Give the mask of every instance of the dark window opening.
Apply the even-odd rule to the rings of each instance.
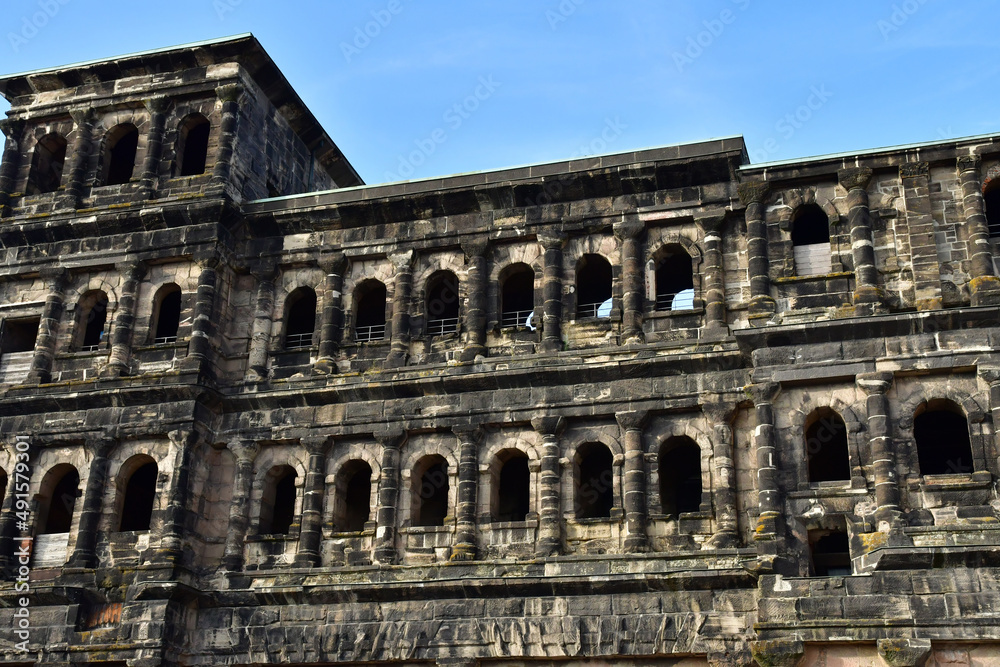
[[[686,436],[669,438],[663,445],[659,459],[659,480],[662,511],[665,515],[674,516],[684,513],[699,512],[702,500],[701,450],[695,442]]]
[[[386,286],[379,281],[365,281],[356,292],[355,325],[355,340],[359,342],[366,342],[385,339],[386,330]]]
[[[178,137],[178,148],[177,153],[179,161],[178,168],[179,176],[190,176],[203,174],[205,171],[208,149],[209,136],[211,126],[208,120],[198,113],[188,117],[182,122]]]
[[[371,483],[372,471],[370,466],[364,461],[353,461],[346,464],[341,472],[336,489],[341,505],[336,523],[337,529],[342,532],[358,532],[364,530],[366,523],[370,520],[371,510]]]
[[[442,335],[458,331],[459,325],[459,284],[456,275],[448,271],[435,274],[428,282],[427,291],[427,334],[432,336],[437,335]]]
[[[161,344],[176,342],[180,322],[181,304],[181,291],[178,286],[173,285],[161,289],[158,308],[156,312],[156,320],[154,344]]]
[[[577,455],[577,484],[576,495],[577,501],[576,516],[579,519],[610,518],[614,495],[613,459],[611,452],[605,445],[598,443],[588,443],[581,446]]]
[[[577,317],[582,318],[607,318],[611,316],[612,300],[612,286],[613,274],[611,264],[602,256],[594,254],[586,254],[581,258],[577,268],[576,288],[577,302]]]
[[[1000,237],[1000,186],[993,184],[984,194],[984,200],[989,236],[992,238]]]
[[[504,522],[525,521],[530,507],[530,473],[528,463],[528,457],[519,452],[503,463],[500,473],[498,489],[496,521]]]
[[[0,469],[0,507],[2,507],[6,494],[8,479],[6,472],[2,469]]]
[[[139,136],[137,128],[129,123],[114,127],[107,133],[105,152],[105,185],[116,185],[128,183],[132,177],[135,165]]]
[[[934,401],[926,409],[914,419],[914,438],[916,442],[920,471],[920,475],[959,474],[968,474],[974,471],[972,452],[967,419],[957,406],[946,401]]]
[[[809,204],[798,209],[792,222],[792,230],[791,234],[796,275],[803,276],[828,274],[832,270],[830,246],[829,219],[821,207],[815,204]]]
[[[661,311],[690,310],[694,308],[694,288],[691,257],[685,252],[678,250],[665,255],[659,262],[655,273],[656,291],[656,310]]]
[[[279,535],[287,535],[290,531],[294,518],[296,494],[295,486],[296,476],[294,469],[287,465],[275,468],[268,475],[268,482],[262,502],[260,532],[264,534]]]
[[[132,473],[128,480],[125,491],[120,528],[122,532],[135,531],[145,531],[150,529],[153,506],[156,492],[156,486],[158,471],[157,465],[153,462],[149,462],[142,465]]]
[[[842,531],[813,530],[808,532],[814,572],[815,576],[846,576],[852,574],[849,541],[847,533]]]
[[[54,488],[51,495],[48,499],[48,510],[44,526],[40,532],[42,534],[48,534],[69,533],[71,527],[74,507],[79,491],[79,475],[74,467],[65,472]]]
[[[448,476],[447,463],[442,457],[435,455],[421,460],[417,468],[418,474],[413,477],[416,481],[417,487],[414,494],[414,501],[415,517],[414,526],[443,526],[448,510],[449,481]]]
[[[27,352],[34,351],[39,325],[39,317],[21,320],[4,320],[2,324],[2,332],[0,332],[0,354]]]
[[[311,346],[315,327],[315,319],[317,300],[315,292],[308,288],[298,288],[289,297],[289,305],[287,311],[285,349],[299,349]]]
[[[842,418],[832,410],[824,409],[814,414],[812,421],[806,429],[805,435],[809,477],[809,482],[841,481],[850,480],[851,470],[846,426]]]
[[[37,143],[34,150],[29,176],[25,192],[29,195],[42,194],[56,191],[61,183],[67,147],[67,140],[60,135],[54,133],[43,136]]]
[[[530,266],[522,263],[508,267],[506,277],[502,280],[501,295],[501,326],[509,328],[526,328],[534,331],[536,328],[534,310],[534,272]]]
[[[83,333],[79,348],[84,351],[94,351],[99,348],[104,337],[104,332],[107,321],[107,310],[108,302],[105,294],[101,292],[85,299],[84,303],[90,303],[83,308],[81,324],[83,328]]]

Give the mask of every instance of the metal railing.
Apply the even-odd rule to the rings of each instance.
[[[163,337],[157,337],[153,339],[153,345],[169,344],[177,342],[177,336],[167,336]]]
[[[355,342],[368,342],[385,339],[386,325],[382,323],[381,325],[363,326],[355,327]]]
[[[501,314],[501,328],[526,328],[534,332],[537,328],[534,322],[535,311],[533,310],[511,311],[506,311]]]
[[[690,310],[694,308],[694,290],[689,288],[676,293],[665,293],[656,295],[656,302],[655,309],[658,311],[673,311]]]
[[[312,331],[307,333],[287,334],[285,341],[285,349],[287,350],[307,348],[311,346],[313,335]]]
[[[608,299],[602,302],[592,303],[578,304],[577,313],[577,318],[608,318],[611,316],[612,304],[612,300]]]
[[[428,320],[427,325],[427,334],[432,336],[453,333],[458,331],[459,318],[444,318]]]
[[[81,352],[94,352],[99,350],[101,346],[99,343],[94,345],[83,345],[79,348]]]

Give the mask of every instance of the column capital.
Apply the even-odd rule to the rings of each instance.
[[[990,366],[977,366],[977,375],[991,386],[1000,383],[1000,367]]]
[[[900,165],[900,178],[904,179],[929,176],[929,164],[926,162],[913,162]]]
[[[475,257],[484,256],[488,245],[488,239],[483,237],[476,238],[467,238],[460,241],[460,246],[467,259],[471,259]]]
[[[19,143],[26,123],[23,119],[17,119],[5,118],[0,121],[0,130],[6,138],[15,143]]]
[[[893,381],[893,374],[890,372],[876,372],[856,375],[856,380],[857,386],[869,396],[877,394],[885,394],[891,386]]]
[[[632,214],[623,214],[622,220],[613,224],[613,232],[616,238],[623,241],[627,238],[638,238],[646,229],[645,224],[639,219],[638,215]]]
[[[75,125],[80,126],[92,124],[96,119],[96,111],[91,107],[83,108],[70,109],[68,113],[71,117]]]
[[[546,230],[539,233],[537,237],[538,242],[542,245],[545,250],[562,249],[566,241],[566,235],[562,232],[551,230]]]
[[[69,270],[64,267],[53,266],[41,268],[39,272],[40,277],[47,283],[53,286],[53,289],[60,291],[64,289],[69,280],[70,274]]]
[[[753,401],[755,406],[772,403],[780,391],[781,385],[775,382],[764,382],[762,383],[750,384],[744,387],[745,394]]]
[[[167,436],[171,443],[180,449],[186,446],[194,446],[198,441],[201,436],[200,432],[196,429],[177,429],[168,432]]]
[[[105,433],[96,434],[86,439],[86,443],[97,458],[106,458],[110,456],[112,450],[117,446],[119,439],[115,434],[105,432]]]
[[[337,273],[342,273],[346,267],[347,263],[347,259],[346,254],[342,251],[332,251],[334,252],[321,253],[318,262],[319,265],[326,274]]]
[[[978,172],[981,164],[981,157],[978,155],[967,155],[957,157],[957,167],[959,172],[974,171]]]
[[[770,184],[765,181],[748,181],[738,185],[738,195],[744,206],[754,203],[764,203],[770,192]]]
[[[411,249],[390,253],[387,257],[397,270],[398,271],[404,271],[408,273],[412,272],[412,263],[414,255],[414,251]]]
[[[223,102],[235,102],[239,103],[245,91],[245,88],[242,83],[231,83],[220,86],[215,89],[216,94],[219,100]]]
[[[873,169],[866,167],[859,167],[855,168],[849,168],[838,170],[838,178],[840,185],[849,191],[856,188],[867,189],[869,183],[873,175]]]
[[[695,215],[695,223],[706,235],[711,234],[720,235],[725,222],[728,211],[724,210],[712,210],[700,212]]]
[[[147,267],[146,261],[132,258],[118,262],[115,270],[127,280],[140,280],[146,275]]]
[[[382,447],[389,448],[400,448],[407,438],[407,432],[401,428],[392,428],[384,430],[377,431],[372,435],[375,439]]]
[[[310,455],[321,455],[325,453],[331,441],[331,436],[320,434],[310,434],[299,438],[300,444],[305,447]]]
[[[202,269],[216,269],[222,261],[217,251],[213,250],[202,254],[195,254],[192,258],[193,262],[198,265]]]
[[[624,431],[641,431],[643,428],[649,415],[648,411],[624,411],[615,413],[615,417],[620,428]]]
[[[265,259],[263,260],[258,260],[251,264],[250,268],[250,272],[253,277],[259,281],[269,281],[274,279],[277,275],[278,270],[276,262],[271,259]]]
[[[723,424],[728,425],[731,421],[736,409],[736,404],[722,401],[712,395],[703,395],[700,398],[702,412],[707,416],[713,424]]]
[[[543,417],[537,417],[531,420],[531,425],[535,431],[544,436],[554,437],[560,435],[566,424],[565,419],[560,416],[545,416]]]
[[[161,96],[155,96],[157,97],[148,98],[143,100],[143,104],[147,111],[152,114],[157,113],[165,113],[171,106],[172,102],[169,98]]]
[[[229,442],[226,446],[233,454],[239,463],[245,461],[251,463],[255,460],[261,449],[257,441],[249,439],[239,439]]]
[[[482,439],[484,432],[481,426],[469,424],[453,426],[451,429],[454,435],[462,442],[466,442],[470,441],[477,443]]]

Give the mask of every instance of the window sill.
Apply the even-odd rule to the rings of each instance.
[[[300,538],[297,532],[285,534],[264,534],[248,535],[245,542],[252,543],[275,543],[296,541]]]
[[[829,273],[803,276],[786,276],[774,278],[772,282],[776,284],[787,284],[800,282],[821,281],[855,277],[853,271],[843,271],[841,272],[833,272]]]
[[[400,531],[403,534],[445,534],[454,532],[454,527],[449,525],[445,525],[443,526],[412,526],[401,528]]]
[[[643,313],[643,318],[652,320],[653,319],[682,317],[699,316],[704,315],[704,308],[692,308],[694,309],[681,310],[659,311],[660,310],[650,311]]]
[[[992,474],[986,470],[972,473],[933,475],[925,475],[910,481],[910,487],[925,492],[971,490],[987,488],[992,486]]]
[[[868,493],[866,481],[862,478],[853,478],[849,480],[842,480],[807,483],[800,484],[797,490],[789,493],[789,498],[837,497],[841,496],[862,495]]]
[[[494,530],[523,529],[535,529],[538,525],[538,520],[526,520],[524,521],[494,521],[489,524],[489,527]]]

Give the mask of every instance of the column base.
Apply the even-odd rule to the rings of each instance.
[[[396,565],[397,557],[396,549],[391,547],[383,547],[381,548],[376,548],[373,555],[374,561],[383,565]]]
[[[1000,304],[1000,278],[993,276],[981,276],[970,280],[971,302],[972,306],[979,306],[996,305]]]
[[[553,353],[562,351],[563,347],[562,341],[558,339],[543,339],[540,345],[540,350],[545,353]]]
[[[293,563],[294,567],[303,568],[319,567],[321,563],[321,558],[319,554],[308,553],[306,554],[301,554],[297,555]]]
[[[222,558],[222,563],[225,569],[232,572],[239,572],[243,570],[244,566],[244,560],[242,555],[227,555]]]
[[[475,361],[477,357],[485,357],[487,353],[486,347],[482,345],[470,345],[463,349],[459,356],[459,361],[464,362],[471,362]]]
[[[561,547],[559,541],[552,538],[541,538],[536,545],[535,556],[537,558],[543,558],[560,555]]]
[[[775,300],[769,296],[762,295],[752,298],[748,306],[748,320],[751,327],[759,327],[767,325],[777,312],[777,305]]]
[[[51,376],[50,372],[44,371],[32,371],[27,374],[24,384],[36,384],[40,385],[49,383],[51,380]]]
[[[129,374],[129,369],[127,365],[123,364],[109,364],[99,371],[98,376],[105,379],[112,379],[122,377]]]
[[[98,564],[98,560],[96,555],[79,555],[75,554],[66,562],[65,567],[69,568],[88,569],[96,568]]]
[[[650,551],[647,539],[643,536],[626,536],[624,543],[624,549],[625,553],[633,554],[638,553],[647,553]]]
[[[337,372],[337,366],[334,359],[328,357],[324,357],[317,360],[313,366],[313,370],[315,373],[328,375]]]
[[[392,351],[388,356],[384,364],[385,368],[402,368],[407,364],[408,358],[408,354],[405,352]]]
[[[724,549],[737,548],[739,545],[739,539],[737,533],[725,531],[727,532],[719,531],[709,539],[707,543],[710,547],[717,549]]]
[[[629,333],[623,334],[623,340],[622,345],[625,346],[645,344],[645,338],[643,332],[633,332]]]
[[[472,561],[476,560],[477,551],[475,545],[464,543],[460,543],[453,547],[449,560],[452,561]]]

